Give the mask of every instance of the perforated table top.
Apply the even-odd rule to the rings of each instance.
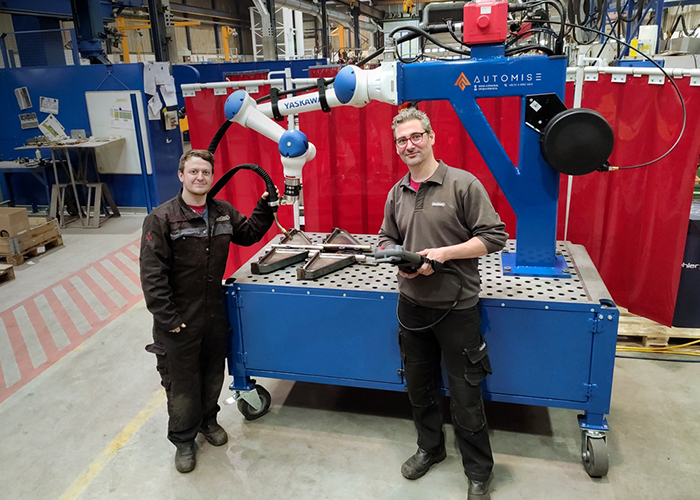
[[[587,253],[582,246],[564,242],[557,242],[557,250],[565,259],[572,276],[568,278],[546,278],[515,276],[504,276],[501,271],[501,253],[494,253],[480,258],[480,270],[482,285],[481,298],[517,300],[550,301],[574,303],[598,303],[600,299],[610,299],[608,292]],[[257,253],[233,275],[237,284],[253,284],[296,287],[398,293],[395,267],[390,265],[372,265],[358,263],[314,280],[297,280],[297,270],[303,263],[293,265],[268,274],[258,275],[252,274],[250,264],[257,261],[271,247],[267,246]],[[377,244],[377,235],[353,235],[362,244]],[[318,233],[305,233],[316,244],[320,244],[326,235]],[[516,250],[516,240],[508,240],[507,249],[512,252]],[[279,237],[273,242],[279,243]]]

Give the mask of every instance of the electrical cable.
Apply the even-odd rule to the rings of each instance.
[[[459,38],[456,34],[453,27],[453,20],[451,19],[447,19],[446,22],[447,27],[448,31],[452,38],[463,46],[467,45],[461,40]]]
[[[277,211],[278,204],[272,204],[278,200],[276,188],[271,178],[267,172],[258,165],[249,163],[245,163],[232,168],[225,172],[219,180],[215,183],[207,194],[207,196],[213,198],[228,182],[239,170],[248,170],[252,171],[261,177],[265,183],[268,196],[267,200],[268,206],[272,209],[275,222],[279,229],[286,235],[288,231],[279,223]]]
[[[683,34],[687,37],[693,37],[695,32],[700,25],[696,26],[692,31],[688,31],[685,20],[683,14],[679,14],[674,23],[670,31],[671,36],[674,33],[680,21]]]
[[[675,345],[671,347],[645,347],[623,346],[619,346],[618,349],[624,350],[628,350],[640,352],[663,352],[672,351],[676,349],[687,347],[700,343],[700,339],[683,344],[679,345]],[[700,353],[684,353],[687,354],[700,355]]]
[[[559,36],[552,30],[548,28],[532,28],[516,35],[509,41],[505,45],[506,49],[521,39],[531,35],[533,33],[541,33],[546,34],[553,37]]]
[[[700,363],[700,360],[688,359],[690,360],[676,359],[654,358],[650,357],[638,356],[629,356],[617,355],[614,357],[619,358],[634,359],[654,361],[669,362],[684,363],[688,363],[693,364]]]
[[[227,119],[220,127],[216,133],[209,146],[207,149],[209,153],[214,154],[221,140],[230,126],[231,126],[232,122]]]
[[[268,194],[268,205],[272,208],[274,219],[276,224],[283,233],[287,235],[287,230],[282,226],[278,220],[277,213],[278,204],[274,204],[278,199],[276,187],[268,173],[258,165],[248,163],[239,165],[225,172],[222,176],[211,188],[207,195],[213,198],[233,176],[238,171],[244,169],[253,171],[257,174],[264,180]],[[214,154],[221,140],[233,122],[226,120],[220,127],[206,150],[214,156]]]
[[[555,54],[563,54],[563,49],[566,35],[565,30],[568,23],[565,23],[567,16],[566,8],[557,0],[537,0],[539,1],[524,4],[514,5],[509,5],[508,10],[511,12],[517,12],[531,9],[540,5],[553,5],[559,14],[560,22],[553,21],[550,19],[545,22],[553,24],[560,24],[559,35],[554,50]]]
[[[427,39],[437,46],[454,53],[462,55],[470,55],[470,51],[459,50],[444,44],[431,35],[425,31],[421,29],[411,26],[402,26],[393,30],[393,31],[388,35],[392,37],[398,32],[403,31],[410,31],[414,33]],[[408,40],[398,40],[396,44],[401,43]],[[550,1],[548,0],[541,0],[544,1]]]
[[[631,45],[612,35],[589,27],[577,26],[578,28],[592,32],[602,36],[607,37],[637,52],[659,69],[672,85],[677,94],[681,104],[683,116],[682,127],[677,139],[674,143],[667,151],[657,158],[647,162],[632,166],[610,167],[609,170],[626,170],[644,167],[657,162],[669,155],[678,145],[685,132],[687,121],[687,109],[680,90],[672,77],[655,61],[644,53],[639,51]],[[556,25],[556,21],[550,21]],[[565,24],[570,25],[570,23]]]
[[[700,360],[688,359],[677,359],[661,358],[657,358],[642,356],[628,356],[616,354],[615,356],[616,358],[631,359],[643,360],[656,361],[668,362],[685,363],[700,363]]]
[[[624,9],[622,9],[622,0],[616,0],[616,7],[618,18],[624,22],[628,23],[641,21],[642,16],[644,9],[644,0],[640,0],[636,10],[628,19],[624,14]]]
[[[459,302],[459,298],[464,287],[464,282],[462,276],[454,269],[446,267],[444,263],[442,267],[439,271],[435,271],[435,273],[443,273],[457,276],[460,282],[460,285],[458,289],[457,294],[450,308],[436,321],[426,326],[414,328],[407,327],[401,320],[399,313],[399,306],[397,302],[396,314],[399,325],[406,330],[416,332],[429,330],[445,319],[454,309]]]
[[[550,56],[555,55],[555,51],[552,49],[546,46],[534,44],[529,44],[531,45],[526,45],[512,48],[505,51],[505,56],[510,56],[526,52],[533,50],[538,50]]]

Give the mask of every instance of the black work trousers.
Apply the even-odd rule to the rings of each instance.
[[[444,447],[443,420],[440,388],[441,372],[441,353],[444,358],[448,379],[451,400],[450,405],[456,440],[462,456],[465,473],[472,480],[487,481],[493,467],[493,460],[484,411],[480,383],[491,370],[486,345],[480,333],[480,314],[477,306],[468,309],[451,311],[440,323],[427,330],[413,331],[400,326],[400,338],[407,388],[418,436],[418,446],[430,454],[438,454]],[[447,311],[419,306],[400,296],[398,311],[399,319],[407,328],[418,328],[432,324]]]
[[[157,369],[161,377],[162,384],[166,391],[169,418],[168,427],[168,439],[174,443],[186,443],[194,440],[200,427],[216,420],[216,416],[220,408],[217,403],[223,386],[226,351],[226,332],[208,329],[187,327],[176,333],[154,330],[154,343],[146,347],[146,351],[153,352],[157,357]]]

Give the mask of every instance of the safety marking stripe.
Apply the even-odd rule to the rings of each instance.
[[[71,342],[62,325],[52,308],[45,294],[35,298],[34,301],[55,344],[58,349],[61,350],[67,347]]]
[[[34,301],[28,301],[25,304],[25,310],[38,340],[46,358],[44,362],[52,362],[59,357],[59,350],[39,310]],[[36,368],[41,365],[35,365]]]
[[[68,339],[70,344],[80,343],[81,335],[76,325],[68,312],[59,299],[54,290],[48,288],[43,295],[47,300],[53,312],[59,321]],[[80,316],[84,322],[84,317]]]
[[[123,296],[116,291],[114,287],[110,285],[108,281],[99,273],[95,267],[90,267],[86,272],[90,277],[105,293],[118,309],[122,307],[127,303]]]
[[[64,287],[62,285],[58,285],[52,290],[67,313],[70,319],[76,327],[79,334],[82,335],[90,329],[90,324],[68,294]]]
[[[14,358],[21,374],[31,372],[33,369],[28,349],[24,341],[12,310],[8,310],[0,314],[0,318],[4,322],[9,342],[12,348],[10,352],[14,352]],[[0,394],[3,388],[0,387]]]
[[[36,368],[48,360],[47,356],[43,349],[33,325],[24,306],[16,308],[13,312],[24,343],[27,347],[31,362],[34,368]]]
[[[75,287],[82,297],[89,305],[91,309],[95,312],[100,321],[106,319],[110,314],[110,313],[95,295],[86,285],[84,281],[77,276],[74,276],[70,281]]]
[[[120,308],[127,304],[133,297],[133,295],[119,280],[115,279],[114,275],[107,270],[101,262],[95,264],[93,267],[102,278],[112,286],[116,294],[122,298],[124,305],[118,304]]]
[[[79,271],[78,275],[81,279],[88,291],[99,301],[100,307],[104,308],[106,314],[105,318],[113,314],[118,312],[120,308],[111,300],[107,293],[105,293],[89,275],[86,269]]]
[[[74,500],[79,497],[110,461],[116,456],[117,452],[125,446],[133,436],[148,420],[165,401],[165,392],[160,389],[153,398],[126,426],[80,476],[78,476],[58,500]]]
[[[26,384],[87,339],[141,300],[143,296],[140,287],[138,260],[140,241],[136,240],[122,248],[49,286],[44,290],[0,313],[0,403]]]
[[[91,328],[95,324],[100,322],[100,319],[91,307],[76,288],[74,284],[70,280],[63,285],[68,295],[80,311]],[[87,333],[89,329],[85,332],[81,332],[81,334]]]
[[[109,256],[109,261],[113,263],[135,286],[137,293],[141,293],[140,276],[138,265],[134,265],[133,261],[125,257],[122,252],[116,252]]]
[[[135,275],[139,276],[139,267],[137,263],[130,257],[123,253],[120,252],[116,254],[116,257],[130,269]]]
[[[20,371],[13,353],[12,346],[10,342],[7,330],[3,321],[0,318],[0,367],[2,368],[0,371],[0,387],[11,386],[21,379]]]
[[[110,259],[106,259],[100,262],[108,272],[115,278],[129,291],[131,296],[135,295],[140,293],[140,289],[126,276],[124,274]]]

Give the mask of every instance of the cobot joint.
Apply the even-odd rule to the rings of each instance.
[[[285,193],[284,198],[287,203],[293,203],[299,197],[301,173],[303,165],[314,158],[316,154],[316,147],[309,142],[305,134],[297,130],[288,131],[257,109],[257,103],[243,90],[238,90],[228,97],[225,104],[225,113],[228,120],[254,130],[277,143],[284,169],[285,181]]]

